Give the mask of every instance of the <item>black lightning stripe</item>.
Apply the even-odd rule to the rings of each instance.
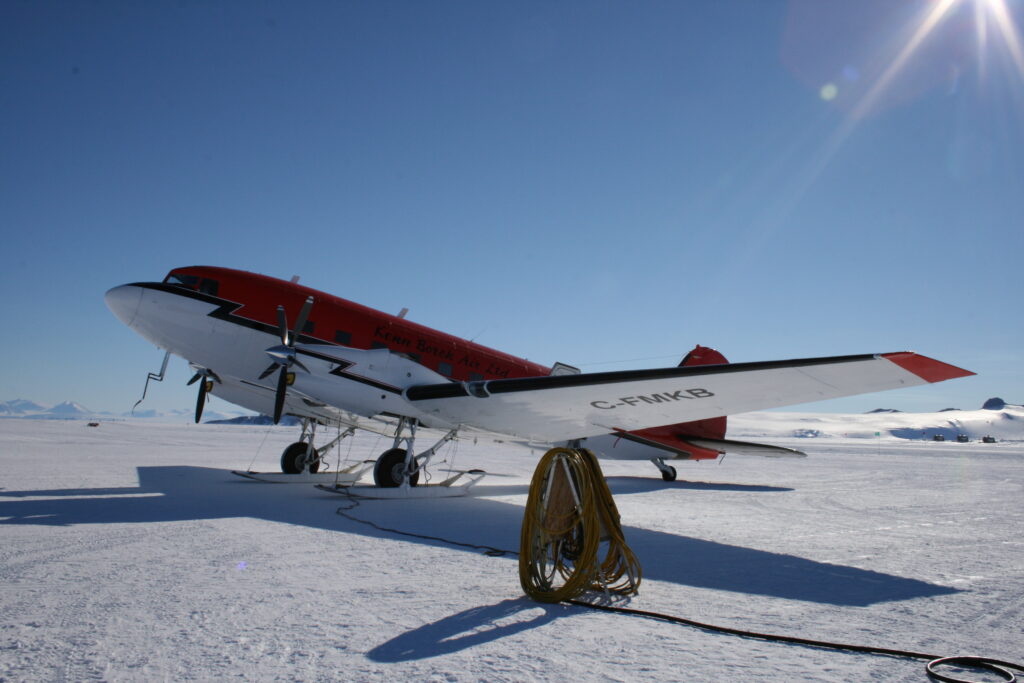
[[[265,323],[242,316],[235,313],[243,304],[221,298],[177,285],[166,283],[145,282],[130,284],[133,286],[160,291],[196,300],[216,306],[207,316],[229,323],[237,325],[271,335],[280,341],[280,331],[278,326]],[[341,360],[320,353],[299,349],[295,349],[299,353],[337,364],[329,373],[338,377],[368,385],[392,393],[401,393],[401,389],[388,384],[352,373],[346,371],[353,363]],[[341,346],[335,342],[323,340],[309,335],[299,334],[297,343]]]

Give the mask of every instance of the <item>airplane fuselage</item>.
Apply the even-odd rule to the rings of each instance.
[[[208,337],[216,331],[221,344],[231,345],[236,338],[249,339],[258,344],[270,345],[278,335],[276,308],[280,305],[294,317],[308,296],[316,299],[309,320],[299,336],[299,343],[337,345],[366,350],[384,348],[407,357],[449,379],[463,381],[545,375],[551,370],[544,366],[302,285],[254,273],[218,267],[197,266],[173,270],[162,283],[136,283],[111,290],[108,300],[124,300],[123,307],[115,311],[122,320],[158,345],[173,342],[183,351],[187,349],[193,354],[202,354],[210,349]],[[216,321],[231,323],[235,328],[216,329]],[[266,337],[240,334],[245,329],[263,333]],[[200,356],[184,355],[202,365]],[[258,366],[263,360],[262,353],[256,355]],[[138,295],[138,307],[131,303]]]
[[[283,306],[290,326],[307,297],[315,299],[307,322],[297,336],[302,361],[317,372],[294,372],[291,377],[297,398],[289,398],[290,411],[373,429],[375,417],[415,417],[424,426],[442,429],[460,428],[421,411],[402,396],[407,386],[543,376],[550,374],[551,368],[296,283],[229,268],[195,266],[173,269],[162,282],[140,282],[115,287],[106,294],[107,304],[120,320],[155,345],[189,361],[195,368],[210,369],[219,380],[212,385],[212,394],[257,412],[269,414],[273,405],[274,377],[260,378],[268,363],[267,349],[281,342],[276,307]],[[590,437],[590,446],[606,457],[641,459],[682,455],[615,437]],[[689,447],[688,457],[716,457],[718,453]]]
[[[547,375],[549,368],[296,283],[228,268],[199,266],[174,269],[162,282],[142,282],[115,287],[106,294],[107,304],[123,322],[151,342],[228,381],[215,383],[213,393],[244,407],[267,413],[272,405],[274,378],[259,379],[268,361],[266,350],[281,341],[276,315],[278,305],[287,311],[290,325],[307,297],[315,298],[308,320],[297,336],[304,364],[320,364],[321,373],[294,373],[294,388],[323,400],[305,403],[301,410],[328,419],[340,417],[337,408],[351,415],[366,417],[382,414],[415,417],[428,424],[431,420],[401,398],[406,386],[453,381],[471,381]]]

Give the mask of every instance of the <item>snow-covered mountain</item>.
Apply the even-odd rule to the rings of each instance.
[[[21,399],[9,400],[11,401],[0,402],[0,416],[9,417],[50,417],[61,418],[84,417],[90,416],[94,413],[80,404],[70,401],[66,401],[51,407],[44,406],[29,400]]]
[[[64,417],[86,417],[94,414],[92,411],[78,403],[71,401],[65,401],[52,407],[46,412],[52,415]]]
[[[14,415],[33,412],[46,411],[45,407],[31,401],[19,399],[0,403],[0,415]]]
[[[191,421],[194,414],[194,408],[159,411],[152,409],[125,412],[120,414],[92,410],[82,404],[68,400],[49,407],[24,399],[16,399],[8,401],[0,402],[0,418],[109,420],[114,419],[143,419],[168,422]],[[207,408],[204,412],[204,421],[224,420],[252,414],[241,409],[222,412]]]

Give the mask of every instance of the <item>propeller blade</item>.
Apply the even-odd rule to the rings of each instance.
[[[203,377],[203,373],[202,372],[198,372],[187,382],[187,386],[190,386]]]
[[[208,383],[204,377],[201,383],[200,382],[195,414],[195,421],[197,424],[200,422],[203,410],[206,400]]]
[[[277,316],[279,327],[279,331],[282,340],[282,344],[288,345],[289,337],[286,315],[283,306],[279,305],[277,308]]]
[[[274,372],[280,365],[277,363],[273,363],[259,375],[259,379],[264,379]]]
[[[314,302],[313,296],[309,296],[305,301],[297,319],[292,338],[291,346],[293,346],[303,332],[309,313]]]
[[[287,386],[287,367],[281,366],[277,387],[275,398],[274,413],[273,419],[274,424],[278,424],[282,415]]]
[[[297,366],[303,370],[307,373],[311,373],[310,372],[307,367],[299,360],[297,356],[292,359],[293,365]]]

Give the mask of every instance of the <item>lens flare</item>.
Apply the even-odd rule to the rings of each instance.
[[[1024,52],[1022,48],[1020,36],[1006,5],[1006,0],[974,0],[976,7],[982,7],[994,21],[1012,58],[1020,76],[1024,79]]]
[[[893,79],[903,68],[909,59],[952,8],[963,0],[938,0],[933,7],[926,15],[914,32],[895,58],[889,64],[878,79],[871,87],[851,113],[852,119],[860,119],[872,109],[878,98],[888,87]]]
[[[972,9],[978,68],[982,68],[982,56],[993,56],[997,47],[1002,47],[1010,56],[1018,76],[1024,80],[1024,51],[1017,28],[1007,7],[1007,0],[931,0],[909,19],[901,34],[897,30],[888,58],[884,48],[865,55],[864,63],[857,66],[848,61],[841,67],[835,69],[837,78],[820,78],[817,95],[823,101],[847,109],[847,114],[797,176],[795,193],[798,198],[809,188],[864,118],[882,108],[880,100],[891,91],[898,76],[901,88],[913,83],[914,73],[902,74],[914,56],[918,56],[916,68],[921,60],[942,53],[920,54],[922,46],[943,48],[941,39],[931,45],[929,40],[956,9]],[[953,68],[946,70],[949,94],[957,94],[964,69],[954,63]],[[830,31],[815,38],[814,47],[822,47],[843,37],[832,25],[825,25]],[[801,4],[799,8],[812,12],[802,17],[819,20],[816,25],[822,25],[826,15],[813,13],[821,11],[821,3]],[[789,57],[809,58],[814,52],[795,49]],[[983,152],[972,148],[971,153],[976,157]],[[839,4],[846,11],[851,13],[850,5]],[[885,5],[871,4],[874,9]],[[980,163],[976,158],[972,165]]]

